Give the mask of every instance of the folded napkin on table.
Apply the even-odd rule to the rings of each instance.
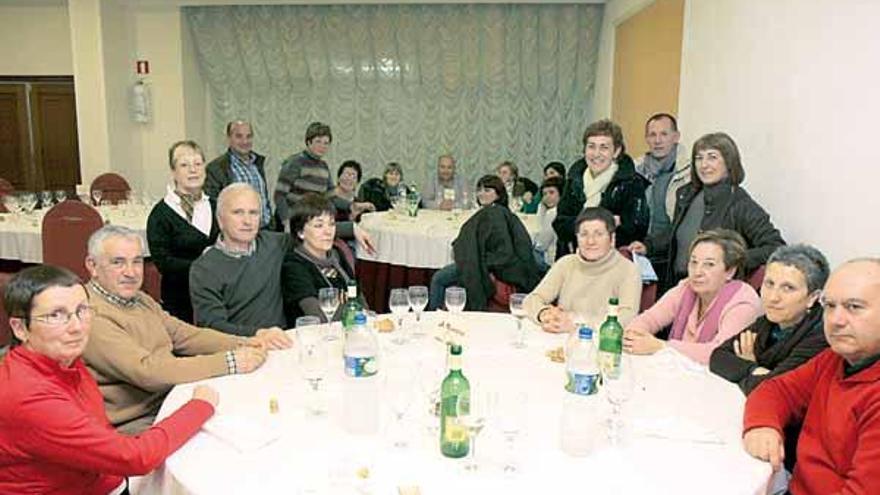
[[[204,424],[203,429],[210,434],[231,445],[242,453],[246,453],[260,448],[279,438],[280,434],[277,430],[269,428],[250,418],[232,414],[217,414]]]

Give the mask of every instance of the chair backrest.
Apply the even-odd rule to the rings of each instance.
[[[6,286],[10,279],[12,278],[13,274],[9,273],[0,273],[0,348],[11,344],[12,332],[9,322],[9,316],[5,309],[2,294],[4,294]]]
[[[99,213],[92,207],[79,201],[66,200],[56,205],[47,212],[43,219],[42,230],[43,263],[65,267],[78,275],[84,280],[88,280],[89,276],[84,264],[87,252],[87,242],[92,233],[103,227],[103,221]]]
[[[144,264],[144,269],[142,286],[142,290],[152,297],[157,302],[161,303],[161,274],[156,266],[153,262],[148,260]]]
[[[355,268],[355,256],[353,251],[346,241],[338,238],[334,240],[334,246],[338,249],[349,266],[354,272]]]
[[[760,292],[765,274],[766,265],[762,264],[748,275],[746,282],[753,287],[755,291]]]
[[[657,282],[651,282],[647,284],[643,283],[640,302],[639,313],[643,312],[652,306],[656,302],[658,287]],[[624,257],[631,261],[633,260],[633,255],[629,247],[623,246],[617,249]]]
[[[6,179],[0,178],[0,213],[5,213],[8,211],[3,203],[2,197],[10,193],[14,192],[14,186],[8,181]]]
[[[101,201],[106,200],[112,204],[115,204],[126,199],[127,194],[131,191],[131,187],[121,175],[114,173],[104,173],[95,178],[92,182],[90,188],[90,194],[97,189],[101,191],[102,195]]]

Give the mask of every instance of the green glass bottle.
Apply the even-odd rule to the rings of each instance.
[[[622,349],[623,328],[618,320],[618,298],[610,298],[606,320],[601,326],[599,332],[599,362],[600,370],[603,376],[618,377],[620,370],[620,365]]]
[[[449,349],[449,373],[443,381],[441,387],[440,442],[441,452],[444,456],[452,458],[460,458],[468,455],[469,445],[468,431],[458,420],[459,415],[463,415],[468,413],[470,397],[470,388],[468,380],[461,372],[461,359],[462,349],[460,345],[452,344]]]
[[[356,280],[352,279],[348,282],[346,294],[346,301],[342,311],[341,322],[346,333],[354,327],[356,315],[362,311],[363,307],[358,299],[358,292]]]

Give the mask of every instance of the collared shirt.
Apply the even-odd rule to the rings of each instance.
[[[226,255],[234,258],[238,258],[248,256],[252,256],[256,250],[256,240],[251,241],[246,251],[242,251],[232,248],[225,243],[223,239],[223,234],[221,233],[217,239],[214,246]]]
[[[211,210],[210,202],[206,194],[202,194],[201,199],[195,202],[191,224],[205,235],[210,237],[213,220],[213,216]],[[181,205],[181,198],[176,192],[173,185],[169,185],[166,190],[166,194],[163,200],[173,211],[186,220],[186,214]]]
[[[261,227],[265,227],[269,224],[271,217],[271,207],[269,201],[267,186],[256,165],[256,155],[251,152],[246,162],[240,156],[230,150],[228,153],[230,158],[230,170],[235,182],[241,182],[249,184],[260,194],[262,202],[261,214]]]
[[[849,377],[862,371],[870,367],[879,361],[880,361],[880,354],[874,356],[866,358],[855,363],[851,364],[844,360],[844,377]]]
[[[92,279],[87,283],[106,299],[111,303],[124,308],[130,308],[135,306],[141,299],[137,296],[127,299],[111,293],[104,288],[93,279]]]

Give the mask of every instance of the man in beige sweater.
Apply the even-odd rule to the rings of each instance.
[[[575,229],[578,246],[577,252],[563,257],[555,262],[537,287],[525,298],[524,305],[528,316],[546,331],[554,333],[572,331],[575,322],[583,322],[595,328],[604,320],[609,299],[615,296],[619,301],[619,320],[624,327],[637,313],[640,301],[642,284],[639,270],[635,264],[628,260],[615,249],[615,217],[607,210],[600,207],[588,207],[575,220]]]
[[[252,372],[266,360],[266,337],[245,338],[228,335],[211,329],[195,327],[173,317],[163,311],[158,303],[140,289],[143,281],[143,240],[139,234],[124,227],[107,225],[93,234],[89,241],[86,265],[92,277],[87,286],[91,304],[95,309],[91,335],[83,356],[102,393],[107,414],[112,424],[122,433],[137,434],[151,425],[166,395],[174,385],[227,374]]]

